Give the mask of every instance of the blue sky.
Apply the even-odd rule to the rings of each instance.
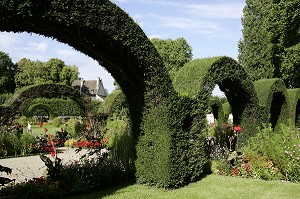
[[[245,0],[147,0],[114,0],[112,1],[128,13],[141,27],[149,38],[174,39],[181,37],[185,38],[193,50],[193,59],[199,58],[225,55],[236,59],[238,54],[238,49],[237,45],[239,40],[242,36],[242,29],[241,20],[243,7],[245,6]],[[113,80],[109,73],[94,60],[66,45],[45,37],[34,34],[23,33],[19,34],[0,32],[0,51],[8,53],[14,63],[25,57],[32,60],[46,61],[51,58],[58,58],[63,60],[68,65],[75,65],[79,67],[80,76],[87,80],[94,79],[98,77],[102,78],[105,87],[110,92],[114,89]]]

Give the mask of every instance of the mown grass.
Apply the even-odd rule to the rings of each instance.
[[[234,177],[210,175],[197,182],[175,190],[167,190],[136,184],[120,186],[82,195],[70,196],[65,199],[132,199],[145,199],[149,198],[162,199],[219,199],[251,199],[300,199],[300,184],[277,181],[267,181]]]
[[[61,131],[61,128],[60,127],[56,127],[55,125],[47,123],[44,123],[42,127],[41,128],[38,124],[36,125],[31,125],[32,133],[35,136],[40,136],[41,134],[44,135],[44,129],[47,128],[47,134],[55,135],[57,131]],[[27,132],[27,127],[24,127],[23,130],[23,132]]]

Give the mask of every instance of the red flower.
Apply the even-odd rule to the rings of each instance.
[[[56,154],[53,150],[51,153],[51,157],[53,157],[54,158]]]

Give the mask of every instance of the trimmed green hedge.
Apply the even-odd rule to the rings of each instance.
[[[289,110],[291,121],[294,124],[298,127],[300,127],[300,88],[295,88],[297,89],[289,89],[287,90],[289,106],[290,109]]]
[[[273,78],[275,79],[262,79],[254,82],[254,86],[259,100],[259,107],[261,115],[261,122],[264,123],[271,123],[272,128],[275,129],[279,126],[276,124],[285,123],[287,124],[289,117],[290,119],[289,110],[289,106],[287,96],[287,89],[282,79]]]

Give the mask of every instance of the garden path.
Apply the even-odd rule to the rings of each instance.
[[[44,163],[40,158],[38,154],[34,156],[20,157],[14,158],[0,159],[0,165],[11,168],[12,169],[12,173],[8,175],[6,173],[2,172],[1,171],[0,176],[5,177],[16,180],[15,183],[23,182],[27,180],[45,175],[46,171],[46,167]],[[62,148],[58,148],[62,151],[62,153],[58,153],[58,157],[62,159],[62,163],[65,164],[75,160],[79,160],[80,156],[84,154],[86,150],[83,150],[78,153],[75,152],[76,149],[74,148],[60,147]],[[50,155],[47,156],[50,157]]]

